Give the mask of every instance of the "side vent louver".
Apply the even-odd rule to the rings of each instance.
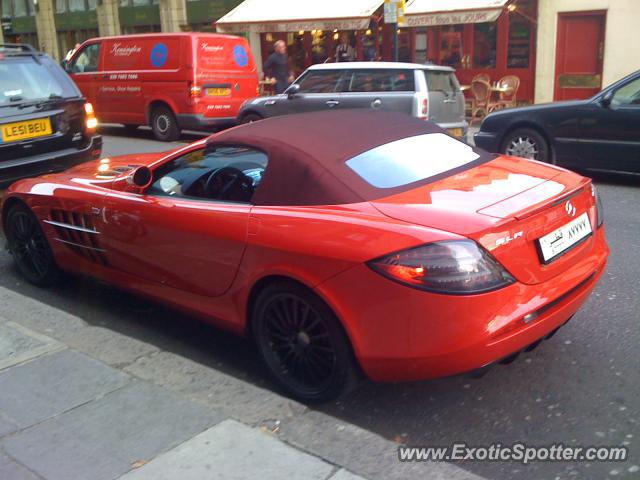
[[[65,211],[58,209],[52,209],[50,213],[50,219],[43,221],[55,228],[57,235],[54,240],[62,243],[75,253],[90,261],[106,266],[107,262],[104,256],[104,250],[100,247],[99,237],[100,233],[95,228],[91,216],[82,213]]]

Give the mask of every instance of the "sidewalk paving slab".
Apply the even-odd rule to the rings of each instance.
[[[7,480],[39,480],[39,477],[27,469],[10,458],[5,453],[0,450],[0,479]]]
[[[26,363],[0,371],[0,411],[21,429],[35,424],[90,401],[107,393],[122,387],[130,381],[130,377],[87,356],[71,350],[65,350],[40,357]]]
[[[47,353],[64,348],[60,343],[48,337],[41,335],[13,322],[7,321],[0,321],[0,370],[26,361],[41,355]]]
[[[110,372],[118,372],[129,379],[125,386],[39,424],[0,439],[0,446],[16,464],[41,475],[45,480],[114,479],[141,465],[152,464],[154,459],[229,417],[250,430],[254,430],[276,442],[285,450],[308,456],[333,467],[325,480],[381,479],[477,480],[481,478],[453,464],[427,462],[407,464],[398,462],[396,443],[351,424],[310,409],[302,404],[189,359],[102,327],[92,327],[78,317],[4,288],[0,286],[1,324],[20,324],[25,332],[34,332],[52,337],[71,352],[83,361],[90,357]],[[17,428],[12,418],[3,417],[0,407],[0,436]],[[60,353],[47,355],[7,369],[11,371]],[[0,388],[0,399],[6,396]]]
[[[219,479],[230,480],[258,479],[263,480],[280,480],[284,479],[307,480],[326,480],[337,469],[332,465],[316,457],[287,446],[269,434],[233,420],[226,420],[196,436],[171,451],[161,455],[139,469],[134,470],[123,476],[120,480],[215,480]]]
[[[187,401],[159,387],[140,382],[132,382],[127,385],[100,398],[2,440],[0,444],[10,456],[47,480],[68,480],[75,479],[110,480],[130,470],[135,462],[149,460],[181,443],[222,420],[222,416],[211,410]]]

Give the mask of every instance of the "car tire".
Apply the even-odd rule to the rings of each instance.
[[[513,131],[507,134],[502,144],[500,151],[507,155],[532,159],[544,162],[549,162],[551,158],[549,146],[545,138],[538,132],[532,129],[522,128]]]
[[[59,280],[61,273],[56,264],[50,246],[37,218],[29,208],[22,204],[16,204],[8,210],[5,226],[8,248],[18,269],[25,278],[31,283],[38,286],[50,286]]]
[[[171,109],[165,106],[159,106],[154,108],[151,115],[151,126],[154,137],[161,141],[174,141],[179,139],[180,133],[176,118]]]
[[[260,115],[255,113],[250,113],[244,116],[243,116],[240,123],[242,124],[246,124],[255,122],[263,119],[264,118]]]
[[[329,307],[316,295],[297,282],[281,281],[269,285],[259,294],[254,304],[251,319],[251,330],[254,342],[270,374],[288,395],[302,402],[311,403],[325,402],[336,398],[357,385],[359,374],[349,341],[339,321]]]

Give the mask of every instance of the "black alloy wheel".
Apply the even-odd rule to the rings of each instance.
[[[51,249],[35,215],[25,205],[17,204],[10,209],[8,213],[5,226],[9,249],[18,268],[22,274],[30,283],[40,286],[47,286],[53,284],[59,277],[59,271],[55,263]]]
[[[300,285],[293,282],[279,282],[268,286],[263,290],[256,301],[252,319],[252,332],[259,351],[271,374],[290,396],[302,401],[312,403],[327,401],[339,397],[356,379],[356,370],[349,342],[338,320],[325,303],[314,294]]]

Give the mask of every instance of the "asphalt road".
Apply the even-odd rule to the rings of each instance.
[[[364,384],[339,402],[323,406],[321,410],[403,443],[429,446],[465,442],[471,446],[507,445],[517,442],[540,446],[557,442],[566,445],[624,445],[630,448],[630,460],[624,463],[536,463],[525,466],[507,463],[459,463],[462,467],[489,478],[564,479],[640,478],[640,353],[640,303],[638,282],[640,266],[640,182],[618,177],[600,177],[595,179],[602,194],[605,207],[607,235],[612,251],[607,271],[589,301],[557,335],[509,365],[496,367],[481,379],[472,380],[463,376],[408,384]],[[89,322],[138,338],[270,389],[264,370],[249,343],[177,313],[96,282],[78,279],[44,290],[25,284],[13,267],[8,254],[2,250],[0,254],[0,284],[51,305],[80,316]],[[116,128],[104,129],[106,155],[173,148],[181,145],[155,142],[147,131],[139,131],[133,139]],[[183,141],[193,141],[200,136],[189,135]]]

